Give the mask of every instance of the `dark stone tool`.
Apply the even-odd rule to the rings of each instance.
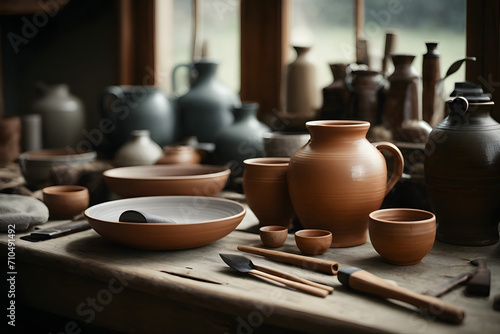
[[[491,274],[490,270],[486,268],[486,260],[472,260],[471,263],[478,266],[478,268],[476,272],[467,283],[466,293],[470,295],[485,296],[489,296],[490,292],[491,278]]]

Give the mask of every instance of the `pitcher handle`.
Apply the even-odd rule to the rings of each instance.
[[[378,142],[373,144],[379,151],[386,150],[390,152],[394,159],[394,167],[390,178],[387,184],[385,196],[387,195],[401,178],[403,174],[404,164],[404,159],[402,154],[395,144],[388,142]]]
[[[109,86],[107,87],[106,87],[101,97],[101,108],[103,115],[103,116],[108,117],[112,119],[114,119],[111,114],[112,111],[110,97],[111,99],[112,96],[113,100],[120,99],[120,100],[124,99],[124,93],[122,88],[118,86]]]
[[[187,63],[189,64],[179,64],[174,67],[172,73],[172,92],[174,97],[176,97],[178,96],[177,92],[176,75],[177,70],[183,67],[187,67],[190,70],[194,69],[193,68],[193,64],[191,63]]]

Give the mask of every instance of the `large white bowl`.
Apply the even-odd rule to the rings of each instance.
[[[85,211],[85,215],[92,228],[103,237],[115,242],[136,248],[152,250],[168,250],[193,248],[209,244],[224,237],[235,229],[245,216],[246,210],[244,206],[234,201],[220,198],[196,196],[152,196],[117,200],[95,205]],[[127,210],[135,210],[172,219],[178,224],[162,223],[131,223],[119,222],[119,215]]]

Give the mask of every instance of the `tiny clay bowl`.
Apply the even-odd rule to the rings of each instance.
[[[43,197],[43,201],[49,209],[49,214],[51,218],[68,219],[72,218],[77,215],[82,213],[86,209],[88,208],[89,202],[89,193],[86,187],[74,185],[61,185],[59,186],[53,186],[47,187],[42,189]]]
[[[286,227],[274,225],[264,226],[259,229],[260,238],[263,244],[268,247],[275,248],[282,246],[285,242],[287,238],[288,233],[288,229]]]
[[[434,243],[436,232],[436,220],[434,214],[428,211],[413,209],[399,209],[385,209],[372,212],[369,216],[369,233],[372,245],[379,255],[381,255],[387,262],[398,265],[411,265],[419,263],[428,253],[432,248]]]
[[[296,232],[295,235],[295,241],[297,246],[302,253],[309,255],[316,255],[323,254],[331,246],[332,240],[332,234],[330,231],[317,229],[304,229]]]

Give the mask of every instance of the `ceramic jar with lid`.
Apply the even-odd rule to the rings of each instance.
[[[447,118],[434,127],[426,144],[425,151],[425,178],[429,199],[437,220],[437,239],[452,244],[477,246],[493,244],[499,241],[498,225],[500,220],[500,126],[490,115],[494,103],[484,94],[463,96],[447,102],[450,112]]]
[[[305,228],[324,229],[331,231],[333,235],[332,247],[356,246],[365,243],[367,239],[368,217],[369,213],[380,208],[384,198],[402,176],[404,161],[401,153],[396,146],[388,142],[371,143],[365,138],[371,124],[365,121],[312,121],[305,124],[311,134],[311,140],[291,157],[287,174],[288,187],[293,206],[301,223]],[[388,182],[386,162],[380,151],[387,149],[394,158],[394,169]]]

